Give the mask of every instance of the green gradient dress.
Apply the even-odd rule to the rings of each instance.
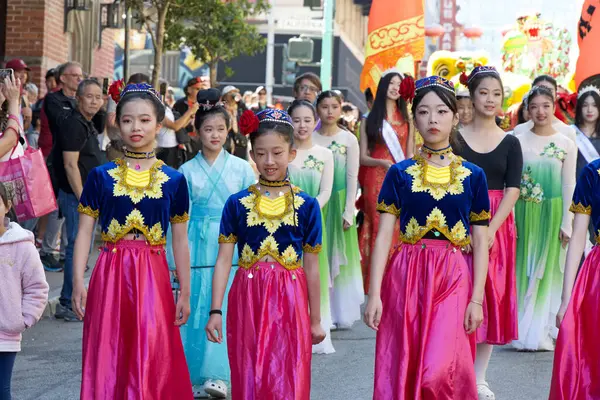
[[[516,348],[530,350],[554,350],[552,338],[556,338],[555,317],[560,306],[566,253],[558,239],[561,228],[566,234],[571,235],[573,215],[568,211],[574,190],[577,150],[575,143],[564,134],[559,133],[549,136],[538,136],[529,130],[517,136],[521,143],[524,165],[519,198],[515,207],[515,218],[517,229],[517,262],[516,266],[519,315],[519,339],[512,343]]]
[[[359,155],[359,146],[356,137],[348,131],[340,130],[337,134],[330,136],[324,136],[317,132],[313,133],[313,142],[332,151],[334,160],[333,187],[330,199],[323,211],[328,244],[327,251],[333,286],[331,293],[331,307],[333,323],[342,328],[351,327],[354,322],[361,319],[360,305],[364,302],[364,296],[358,239],[355,217],[355,206],[358,183]],[[351,224],[349,229],[343,230],[344,220]]]
[[[316,198],[321,208],[325,207],[330,198],[332,189],[334,164],[332,152],[324,147],[314,145],[309,149],[297,149],[297,155],[294,161],[289,166],[290,177],[292,184],[300,188],[310,196]],[[312,349],[313,353],[324,354],[330,354],[335,352],[331,339],[330,331],[332,324],[330,297],[330,291],[332,287],[327,249],[327,233],[323,229],[322,240],[322,250],[319,254],[319,265],[321,288],[320,294],[321,316],[321,324],[326,333],[326,339],[318,345],[313,345]],[[323,227],[325,225],[324,213],[321,213]]]

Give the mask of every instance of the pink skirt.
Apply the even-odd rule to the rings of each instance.
[[[310,400],[310,390],[312,345],[308,302],[307,282],[303,269],[288,270],[276,262],[259,262],[249,269],[238,268],[229,293],[227,320],[227,342],[231,373],[231,395],[233,400]]]
[[[497,231],[494,244],[490,250],[488,271],[483,302],[483,308],[484,320],[476,332],[476,343],[486,343],[496,345],[502,345],[510,343],[518,338],[518,315],[516,285],[516,228],[512,211]],[[504,190],[490,190],[489,194],[492,218],[496,213],[504,195]],[[472,269],[472,255],[466,255],[468,264]]]
[[[549,400],[591,400],[600,398],[600,343],[598,339],[600,326],[600,246],[595,246],[587,257],[578,274],[566,313],[561,325],[555,348],[553,372]]]
[[[387,266],[381,291],[383,310],[376,341],[375,377],[374,400],[447,400],[452,399],[477,400],[476,382],[473,364],[475,353],[475,335],[467,335],[464,326],[464,317],[472,289],[471,273],[460,249],[446,241],[425,239],[414,245],[402,244]]]
[[[168,267],[162,246],[151,246],[142,241],[129,241],[123,240],[115,244],[107,244],[102,248],[90,281],[83,328],[83,364],[81,398],[87,400],[97,399],[132,400],[193,399],[192,387],[180,337],[179,328],[175,326],[175,307]]]

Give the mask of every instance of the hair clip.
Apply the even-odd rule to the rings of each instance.
[[[212,109],[216,107],[220,107],[224,106],[224,103],[219,101],[213,104],[208,100],[208,99],[204,102],[199,103],[199,106],[202,110],[204,112],[210,111]]]

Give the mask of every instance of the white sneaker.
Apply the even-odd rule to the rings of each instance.
[[[477,383],[478,399],[479,400],[495,400],[495,396],[493,392],[491,391],[487,382]]]
[[[204,391],[213,397],[223,399],[227,397],[227,385],[223,381],[219,380],[207,380],[204,385]]]
[[[194,386],[193,389],[193,395],[194,399],[205,399],[210,397],[210,395],[205,391],[203,386]]]

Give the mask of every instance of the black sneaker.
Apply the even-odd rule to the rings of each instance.
[[[52,272],[59,272],[63,271],[63,265],[51,254],[43,254],[39,256],[44,267],[45,271]]]
[[[55,318],[58,319],[62,319],[67,322],[81,322],[81,321],[73,311],[69,308],[64,306],[59,303],[56,307]]]

